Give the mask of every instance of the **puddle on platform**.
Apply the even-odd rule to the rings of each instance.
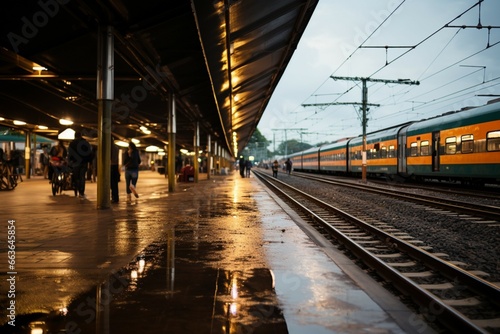
[[[267,268],[230,269],[208,266],[206,260],[219,245],[195,246],[191,243],[172,239],[163,242],[151,244],[148,248],[126,267],[108,277],[107,281],[91,291],[81,295],[59,314],[42,315],[34,314],[17,317],[15,329],[7,325],[0,329],[1,333],[95,333],[99,334],[120,333],[289,333],[275,294],[273,273]]]

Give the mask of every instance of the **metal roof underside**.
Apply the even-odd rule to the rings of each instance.
[[[97,39],[99,27],[112,26],[115,46],[114,67],[114,81],[113,134],[123,139],[138,138],[146,145],[163,145],[167,139],[167,115],[169,94],[174,94],[176,100],[177,126],[176,143],[181,147],[192,149],[195,124],[199,121],[201,146],[207,146],[207,135],[234,154],[233,135],[237,138],[237,150],[242,151],[255,130],[268,102],[282,75],[319,0],[241,0],[209,1],[205,0],[179,1],[151,0],[147,1],[127,0],[86,1],[82,0],[34,1],[21,0],[2,3],[0,13],[2,30],[0,56],[0,116],[6,119],[1,124],[12,126],[12,119],[26,121],[27,125],[19,127],[51,137],[57,134],[38,129],[37,125],[45,125],[52,129],[62,130],[59,118],[71,118],[77,126],[84,126],[87,134],[96,133],[98,118],[96,95],[97,53]],[[140,125],[148,127],[153,133],[147,135],[139,130]],[[32,70],[35,64],[48,69],[40,72]]]

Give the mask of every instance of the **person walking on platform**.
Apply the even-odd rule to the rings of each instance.
[[[119,193],[118,184],[120,176],[119,167],[119,150],[112,140],[111,147],[111,152],[110,175],[110,179],[111,197],[112,203],[119,203]]]
[[[125,168],[126,187],[127,195],[127,201],[131,201],[131,194],[133,193],[136,198],[139,198],[138,194],[136,190],[136,186],[139,174],[139,166],[141,163],[140,155],[138,150],[136,146],[133,142],[130,142],[128,150],[125,154],[124,164]]]
[[[49,154],[47,150],[47,146],[43,144],[42,148],[42,152],[40,155],[41,172],[45,180],[46,179],[48,178],[48,174],[50,162]]]
[[[243,156],[240,156],[239,163],[240,176],[243,178],[245,177],[245,169],[246,165],[245,160]]]
[[[292,166],[292,162],[289,157],[285,162],[286,170],[287,174],[289,175],[291,174]]]
[[[277,160],[276,159],[273,163],[272,168],[273,173],[273,177],[278,177],[278,174],[279,164]]]
[[[252,162],[249,160],[247,160],[246,163],[245,172],[246,170],[246,177],[250,177],[251,170],[252,166]]]
[[[77,131],[75,133],[75,139],[70,143],[68,151],[68,164],[72,169],[72,173],[73,177],[72,179],[74,188],[79,193],[79,198],[84,199],[85,197],[85,185],[86,173],[88,168],[88,164],[93,160],[94,156],[91,144],[87,140],[83,138],[81,132]]]

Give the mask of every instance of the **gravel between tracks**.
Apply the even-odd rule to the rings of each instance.
[[[419,208],[412,204],[389,198],[385,198],[378,195],[336,186],[327,186],[321,183],[292,176],[282,176],[280,180],[322,199],[348,212],[359,211],[359,207],[364,207],[371,217],[401,230],[422,241],[433,248],[433,252],[442,252],[449,255],[449,260],[460,261],[468,264],[467,270],[480,270],[489,274],[488,281],[495,282],[500,282],[500,227],[474,223],[464,219],[457,215],[449,215],[434,211],[427,211]]]

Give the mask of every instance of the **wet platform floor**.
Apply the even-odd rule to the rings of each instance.
[[[201,173],[199,183],[177,183],[175,193],[168,193],[167,180],[157,172],[140,172],[138,187],[140,198],[129,203],[125,201],[124,182],[120,183],[121,201],[108,210],[95,209],[96,183],[87,183],[87,199],[80,200],[68,192],[53,197],[47,180],[33,178],[22,183],[12,192],[0,192],[1,213],[0,256],[0,315],[6,320],[11,312],[5,306],[15,301],[15,326],[3,325],[1,332],[29,333],[34,327],[52,333],[292,333],[419,333],[432,332],[418,318],[387,293],[317,235],[300,224],[300,219],[281,208],[279,200],[265,190],[256,178],[241,178],[236,174],[207,177]],[[8,220],[15,220],[16,253],[15,266],[15,297],[9,297],[7,246]]]

